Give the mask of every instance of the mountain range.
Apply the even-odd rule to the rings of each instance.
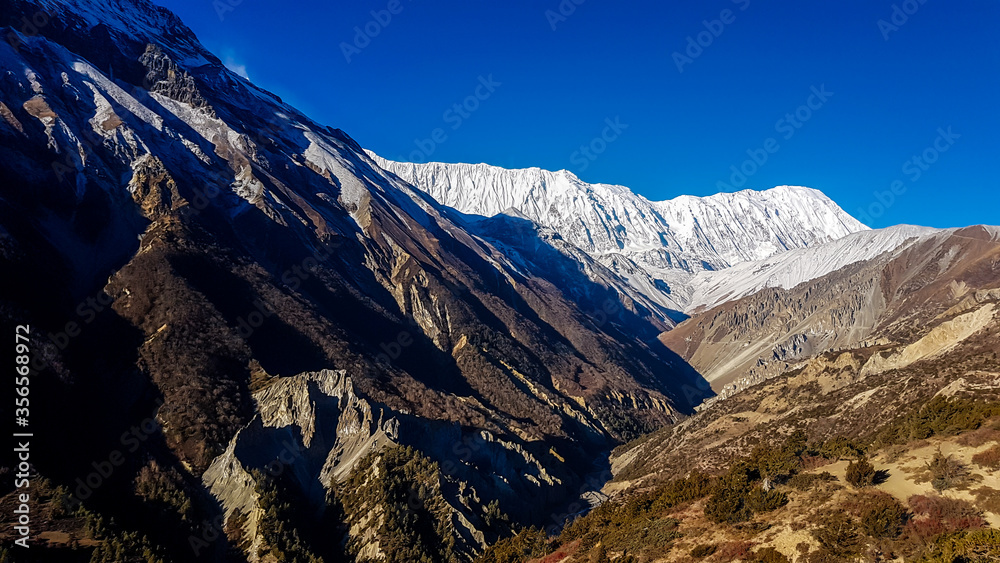
[[[868,229],[816,189],[782,186],[763,191],[748,190],[705,197],[681,196],[668,201],[652,202],[622,186],[585,183],[568,171],[551,172],[539,169],[508,170],[483,164],[401,163],[385,160],[369,152],[379,165],[442,203],[468,215],[490,217],[500,214],[514,214],[551,229],[629,282],[632,286],[661,305],[681,312],[689,308],[699,288],[709,283],[712,275],[697,277],[704,272],[716,272],[744,262],[764,260],[781,253],[826,243]]]
[[[45,440],[32,454],[33,546],[52,561],[474,561],[528,526],[554,534],[599,503],[627,476],[638,487],[681,466],[676,432],[691,427],[693,441],[707,418],[832,353],[859,349],[853,383],[908,368],[965,346],[987,346],[1000,279],[994,226],[944,230],[905,226],[871,231],[816,189],[787,187],[652,202],[622,186],[586,183],[567,171],[507,170],[483,164],[398,163],[381,159],[342,130],[322,125],[225,67],[174,14],[145,0],[7,0],[0,8],[0,22],[21,22],[0,30],[0,261],[5,272],[0,308],[7,325],[27,327],[32,389],[29,431]],[[22,490],[7,462],[0,470],[0,505],[12,507]],[[715,452],[703,466],[720,468]],[[0,555],[20,560],[16,547]]]

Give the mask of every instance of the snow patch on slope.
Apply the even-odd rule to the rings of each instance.
[[[898,253],[923,236],[938,233],[938,229],[905,225],[883,229],[858,232],[828,243],[812,247],[792,250],[761,261],[745,262],[717,272],[703,272],[696,275],[690,284],[694,289],[686,308],[689,312],[746,296],[767,288],[779,288],[790,289],[803,282],[815,279],[851,264],[870,259],[891,251]]]

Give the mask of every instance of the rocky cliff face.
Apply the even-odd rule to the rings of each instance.
[[[927,232],[874,259],[858,262],[790,289],[768,289],[696,315],[673,330],[662,335],[660,340],[684,357],[724,395],[780,373],[804,359],[826,352],[849,348],[913,341],[928,328],[927,324],[979,305],[996,291],[1000,273],[995,227],[973,227],[965,229]],[[885,366],[905,361],[901,359],[886,362]]]
[[[257,490],[259,484],[252,471],[266,472],[274,476],[289,475],[299,485],[311,505],[299,508],[311,511],[318,517],[325,508],[327,490],[353,469],[360,458],[397,440],[399,422],[383,409],[357,397],[350,379],[342,372],[323,371],[284,378],[254,395],[258,413],[232,439],[223,453],[212,461],[202,478],[210,493],[221,502],[227,522],[236,513],[249,516],[244,530],[252,546],[249,552],[254,561],[262,543],[258,528],[262,516]]]
[[[544,234],[519,261],[500,250],[504,236],[471,227],[465,219],[379,167],[346,133],[315,123],[285,103],[225,69],[173,15],[142,0],[10,1],[0,6],[2,21],[18,21],[45,12],[49,21],[34,34],[6,28],[0,45],[0,209],[4,270],[38,273],[12,280],[0,294],[5,319],[30,319],[36,348],[48,359],[38,367],[50,423],[59,428],[61,458],[38,459],[39,471],[66,484],[87,475],[95,447],[113,449],[121,430],[150,416],[148,405],[163,399],[154,417],[160,431],[95,498],[120,522],[136,522],[185,555],[191,515],[162,516],[154,508],[123,501],[135,494],[134,476],[149,466],[177,468],[188,503],[210,513],[212,491],[228,514],[253,504],[252,471],[280,458],[287,438],[306,449],[292,471],[292,492],[321,507],[320,494],[351,469],[359,453],[382,444],[410,445],[436,464],[455,464],[455,483],[444,478],[442,492],[455,505],[455,528],[472,551],[484,532],[477,519],[486,502],[522,523],[546,523],[597,466],[600,453],[622,440],[670,423],[711,393],[686,364],[653,336],[674,323],[665,309],[628,289],[621,279],[595,263],[583,268],[557,258],[574,251]]]
[[[565,475],[567,469],[544,464],[516,442],[503,440],[488,432],[464,432],[455,426],[397,412],[357,394],[351,378],[342,371],[325,370],[280,379],[254,395],[257,413],[251,421],[237,432],[223,453],[214,459],[201,478],[207,488],[222,505],[227,523],[237,515],[247,518],[243,528],[252,561],[265,542],[258,530],[263,513],[258,492],[262,478],[281,478],[296,484],[307,504],[296,508],[321,520],[329,499],[338,494],[338,488],[351,474],[369,475],[372,468],[362,463],[389,446],[409,446],[425,453],[443,469],[436,487],[454,524],[455,550],[468,556],[480,550],[495,532],[486,531],[484,506],[492,501],[512,502],[515,497],[552,495],[566,484],[548,471]],[[378,545],[377,522],[386,507],[370,502],[349,515],[354,522],[370,521],[370,526],[358,525],[351,532],[351,542],[362,556],[384,558]],[[496,479],[506,483],[502,490],[490,485]]]

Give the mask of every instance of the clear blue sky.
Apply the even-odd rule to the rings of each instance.
[[[278,2],[259,0],[153,0],[177,12],[213,52],[318,121],[345,130],[365,146],[390,159],[425,159],[448,162],[484,162],[510,168],[535,166],[573,171],[586,181],[622,184],[653,200],[714,193],[722,186],[762,189],[784,184],[810,186],[823,190],[849,212],[876,227],[905,223],[944,227],[981,223],[1000,224],[1000,2],[993,0],[848,0],[823,2],[744,0],[613,2],[609,0],[562,0],[564,20],[557,0],[386,0]],[[743,167],[750,150],[768,159],[737,187],[730,166]],[[612,142],[595,141],[617,117],[626,126]],[[876,192],[888,192],[897,179],[895,199],[882,212]],[[376,22],[371,11],[396,10],[386,25]],[[466,100],[491,74],[496,86],[478,88],[482,100]],[[833,94],[824,102],[810,92],[823,86]],[[781,122],[797,110],[809,120]],[[432,139],[437,128],[439,141],[419,147],[414,140]],[[702,50],[686,49],[701,32]],[[357,37],[356,27],[378,33],[373,37]],[[939,127],[958,136],[939,140]],[[932,163],[909,160],[925,153]],[[579,151],[582,145],[593,147],[588,157]],[[810,100],[816,110],[800,110]],[[675,52],[692,58],[678,62]],[[454,103],[468,103],[456,113]]]

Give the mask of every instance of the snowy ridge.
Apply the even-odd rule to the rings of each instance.
[[[484,164],[413,164],[388,161],[368,152],[379,165],[422,190],[441,203],[467,214],[492,216],[512,208],[541,225],[555,228],[568,240],[596,257],[611,253],[623,253],[654,268],[693,271],[724,268],[743,261],[763,259],[783,251],[830,241],[867,228],[818,191],[808,188],[783,186],[764,191],[747,190],[705,197],[681,196],[669,201],[652,202],[622,186],[585,183],[567,170],[552,172],[534,168],[510,170]]]
[[[429,194],[439,202],[463,213],[489,217],[516,210],[519,215],[550,228],[629,281],[637,289],[661,305],[685,311],[696,287],[691,282],[701,272],[722,270],[749,261],[763,260],[784,252],[827,243],[869,229],[840,208],[819,190],[784,185],[763,191],[746,190],[703,197],[681,196],[668,201],[652,202],[623,186],[585,183],[567,170],[553,172],[535,168],[509,170],[484,164],[400,163],[386,160],[368,152],[381,167]],[[704,295],[722,295],[718,290]]]
[[[898,253],[923,237],[941,232],[937,229],[906,225],[901,225],[883,229],[858,232],[829,243],[782,253],[766,260],[742,263],[722,271],[698,273],[692,281],[693,291],[685,309],[691,311],[747,296],[767,288],[779,288],[790,289],[803,282],[818,278],[851,264],[871,259],[887,252]]]
[[[88,32],[94,27],[103,25],[111,35],[120,40],[146,42],[150,38],[170,37],[171,41],[162,41],[164,45],[169,44],[178,63],[185,67],[194,67],[219,62],[216,58],[199,43],[190,29],[174,14],[165,8],[148,3],[129,0],[36,0],[36,4],[52,14],[62,15],[71,14],[79,19],[80,32]]]

